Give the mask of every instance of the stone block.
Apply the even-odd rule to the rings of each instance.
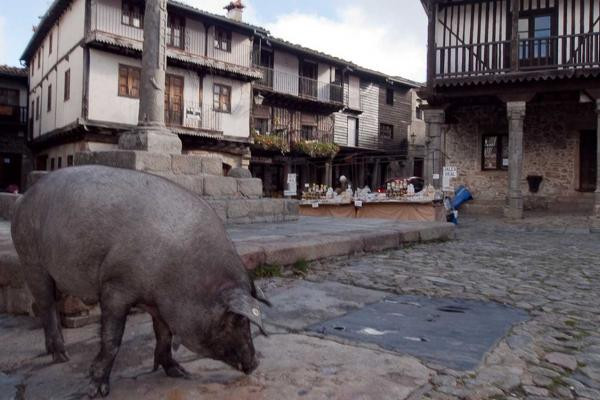
[[[204,184],[204,175],[179,175],[171,174],[168,176],[163,176],[168,179],[194,193],[200,196],[204,195],[203,194]]]
[[[364,250],[368,252],[374,252],[398,248],[400,244],[400,238],[397,232],[393,231],[380,231],[378,232],[368,233],[364,235]]]
[[[259,245],[250,243],[242,243],[236,243],[236,249],[242,260],[247,270],[253,270],[259,266],[264,264],[266,260],[265,252]]]
[[[249,218],[250,214],[250,205],[247,200],[228,200],[227,215],[228,220],[234,220],[242,218]]]
[[[34,315],[33,306],[34,303],[33,298],[27,287],[16,288],[14,287],[7,286],[5,287],[0,287],[0,313],[4,313],[16,315]]]
[[[311,261],[320,259],[353,254],[363,251],[364,243],[360,235],[339,235],[339,236],[327,234],[322,236],[303,237],[289,241],[272,242],[263,244],[267,264],[275,264],[284,266],[291,265],[300,260]]]
[[[227,177],[210,175],[206,175],[204,179],[204,196],[215,198],[233,198],[238,196],[238,188],[236,179]]]
[[[154,173],[155,172],[171,172],[171,155],[167,154],[151,153],[143,151],[125,150],[115,150],[111,151],[89,152],[75,153],[75,165],[101,165],[113,167]]]
[[[419,242],[420,238],[420,234],[417,228],[410,229],[412,228],[405,228],[407,229],[402,229],[398,232],[399,244],[399,245]]]
[[[289,216],[294,216],[298,217],[300,214],[299,202],[297,200],[285,199],[286,200],[281,200],[284,202],[285,206],[285,214]]]
[[[256,178],[244,179],[246,178],[239,179],[238,177],[237,181],[238,189],[237,189],[241,196],[247,198],[253,199],[254,198],[262,198],[263,184],[261,179]]]
[[[219,176],[223,176],[223,164],[221,159],[216,157],[203,157],[201,162],[202,164],[202,172],[205,174]]]
[[[243,168],[237,167],[239,168],[232,168],[229,172],[227,176],[234,178],[248,179],[252,178],[252,173],[247,168]]]
[[[225,222],[227,219],[227,212],[228,202],[225,200],[207,200],[208,203],[213,209],[222,221]]]
[[[14,209],[14,206],[17,200],[21,195],[17,194],[7,193],[0,193],[0,219],[10,220]]]
[[[421,228],[419,232],[419,239],[423,242],[434,241],[443,240],[441,241],[449,240],[454,238],[455,230],[454,226],[448,223],[448,224],[439,225],[433,226],[426,226]]]
[[[31,187],[41,179],[49,174],[47,171],[33,171],[28,174],[27,179],[27,188]]]
[[[69,316],[81,315],[82,314],[86,314],[94,307],[85,304],[78,298],[68,295],[64,295],[61,299],[58,304],[58,309],[61,314]]]
[[[4,251],[0,253],[0,287],[4,287],[21,288],[25,286],[25,281],[22,272],[19,258],[16,252],[12,251]]]
[[[172,172],[175,174],[194,175],[203,174],[203,161],[204,157],[196,155],[172,155],[171,161],[172,165]]]

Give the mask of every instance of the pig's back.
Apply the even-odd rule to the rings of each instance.
[[[151,175],[128,170],[97,166],[86,166],[64,169],[51,173],[33,186],[24,196],[18,206],[13,219],[13,237],[19,256],[29,264],[43,266],[55,280],[61,291],[87,298],[89,293],[97,293],[102,281],[109,279],[119,279],[133,286],[138,282],[147,282],[165,262],[172,262],[189,251],[191,241],[197,240],[198,225],[212,225],[216,236],[226,235],[216,214],[205,202],[190,192],[164,179]],[[95,300],[95,296],[91,296],[90,301]]]

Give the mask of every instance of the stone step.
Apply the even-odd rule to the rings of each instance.
[[[295,221],[299,219],[299,206],[297,201],[285,199],[276,199],[264,198],[262,199],[207,199],[209,203],[219,216],[224,223],[231,224],[244,224],[270,222],[280,222]]]
[[[90,152],[81,152],[76,154],[74,161],[75,165],[102,165],[153,173],[159,172],[166,173],[172,173],[178,175],[195,175],[199,174],[219,176],[223,176],[222,160],[216,157],[196,155],[173,155],[130,150],[114,150],[112,151]]]

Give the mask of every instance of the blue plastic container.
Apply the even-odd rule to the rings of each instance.
[[[473,200],[472,194],[470,192],[467,188],[463,186],[459,186],[455,191],[455,195],[452,201],[452,205],[453,209],[458,210],[462,204],[466,203],[468,201]]]

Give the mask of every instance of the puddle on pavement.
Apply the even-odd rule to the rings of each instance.
[[[495,303],[470,300],[418,297],[418,296],[390,297],[347,314],[338,318],[312,325],[306,329],[321,334],[335,336],[353,341],[375,344],[387,350],[404,353],[457,370],[465,371],[475,369],[489,350],[506,334],[513,325],[528,320],[529,316],[525,311]]]

